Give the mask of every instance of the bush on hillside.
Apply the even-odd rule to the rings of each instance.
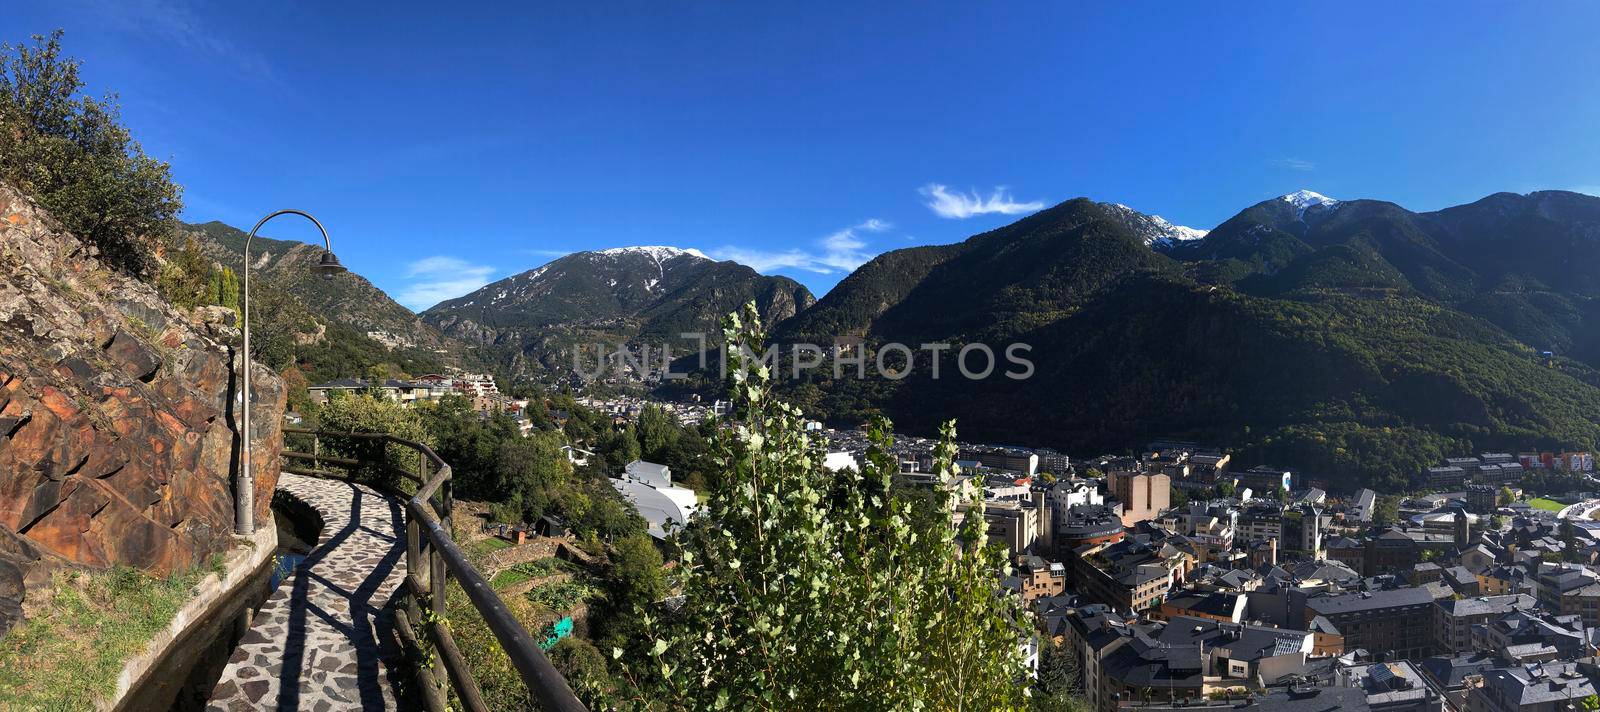
[[[0,176],[34,198],[74,234],[99,249],[102,260],[116,269],[148,280],[155,277],[159,247],[171,232],[173,220],[181,208],[180,189],[172,180],[169,165],[146,155],[121,122],[115,95],[97,99],[84,95],[78,60],[61,56],[60,29],[47,36],[35,35],[31,46],[0,44]]]

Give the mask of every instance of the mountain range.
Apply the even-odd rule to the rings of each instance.
[[[864,265],[806,312],[775,329],[779,341],[814,340],[830,332],[860,337],[868,343],[1027,343],[1038,371],[1027,381],[932,379],[926,365],[902,381],[838,379],[817,371],[790,392],[814,412],[842,424],[882,411],[913,431],[930,431],[940,418],[958,417],[965,436],[980,440],[1054,445],[1072,452],[1120,451],[1160,437],[1180,437],[1235,448],[1244,459],[1294,467],[1328,481],[1397,487],[1446,455],[1493,449],[1594,446],[1600,435],[1595,419],[1600,303],[1594,266],[1600,263],[1600,199],[1573,193],[1498,194],[1468,205],[1420,214],[1383,201],[1340,201],[1303,191],[1254,204],[1197,240],[1155,240],[1121,207],[1074,199],[958,244],[890,252]]]
[[[454,340],[444,336],[359,274],[346,273],[329,280],[315,269],[323,251],[323,246],[258,236],[251,242],[252,282],[252,349],[257,358],[278,368],[297,363],[313,381],[366,374],[372,364],[388,364],[391,371],[415,373],[438,370],[445,365],[480,366],[477,355]],[[246,232],[219,222],[183,226],[203,255],[240,273]]]
[[[937,380],[923,352],[908,379],[837,379],[825,368],[783,385],[788,396],[833,425],[854,426],[871,413],[887,413],[909,432],[929,432],[944,418],[957,418],[967,439],[1047,445],[1078,453],[1127,450],[1155,438],[1187,438],[1234,449],[1242,460],[1283,465],[1338,485],[1357,482],[1395,488],[1443,456],[1493,449],[1594,447],[1600,436],[1594,415],[1600,392],[1600,198],[1559,191],[1495,194],[1470,204],[1420,214],[1381,200],[1345,200],[1299,191],[1251,205],[1209,231],[1183,227],[1119,204],[1073,199],[958,243],[893,250],[862,265],[818,301],[799,283],[680,248],[634,247],[575,253],[413,315],[361,280],[345,288],[353,293],[317,295],[317,282],[284,283],[306,303],[337,314],[352,302],[378,305],[337,319],[358,331],[409,335],[413,342],[396,347],[471,354],[513,375],[564,375],[575,343],[669,340],[686,331],[715,333],[717,318],[754,299],[776,342],[861,342],[870,353],[884,343],[1027,344],[1036,371],[1028,380],[955,378],[954,350],[945,352]],[[286,265],[298,248],[266,243]]]
[[[768,323],[777,323],[805,310],[815,301],[810,291],[790,278],[761,275],[749,267],[734,262],[713,260],[698,251],[660,246],[618,248],[569,254],[535,269],[489,284],[467,295],[438,304],[422,313],[423,320],[443,333],[476,348],[514,374],[566,374],[573,369],[575,344],[649,342],[657,347],[665,340],[681,351],[691,345],[679,338],[683,332],[700,332],[715,340],[720,317],[753,300]]]

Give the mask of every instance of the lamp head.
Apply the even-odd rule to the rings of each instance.
[[[346,269],[339,261],[337,257],[330,251],[325,251],[322,255],[319,263],[316,269],[326,278],[331,278],[337,274],[344,272]]]

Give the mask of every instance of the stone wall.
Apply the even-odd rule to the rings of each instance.
[[[94,258],[94,249],[63,231],[55,221],[10,186],[0,183],[0,633],[9,628],[24,610],[28,590],[48,582],[50,569],[69,564],[98,568],[124,563],[161,576],[190,568],[232,545],[234,452],[236,447],[234,351],[237,333],[216,310],[201,310],[209,319],[175,310],[146,284],[111,271]],[[270,503],[280,464],[283,384],[269,369],[258,366],[253,374],[257,521],[271,527]]]

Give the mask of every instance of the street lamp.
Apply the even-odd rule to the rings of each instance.
[[[250,292],[250,243],[263,225],[275,217],[288,214],[301,216],[314,223],[324,238],[325,250],[315,268],[328,279],[345,270],[331,250],[331,242],[325,229],[312,215],[300,210],[286,209],[271,213],[259,221],[247,236],[243,252],[243,290],[241,306],[242,312],[243,354],[241,359],[242,405],[241,432],[242,439],[240,477],[236,489],[236,532],[241,535],[254,534],[254,482],[252,470],[251,423],[250,328],[249,304]]]

